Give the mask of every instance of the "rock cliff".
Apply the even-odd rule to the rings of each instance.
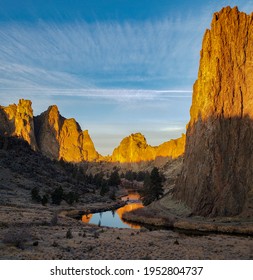
[[[163,158],[176,158],[184,153],[185,141],[185,135],[178,139],[172,140],[155,147],[148,145],[144,136],[140,133],[132,134],[122,140],[120,144],[113,152],[112,156],[108,156],[104,157],[98,154],[95,148],[92,140],[87,130],[82,131],[80,126],[75,119],[67,119],[61,116],[56,105],[51,106],[44,112],[38,116],[34,117],[32,107],[31,101],[21,99],[18,105],[13,104],[6,107],[0,106],[0,134],[12,136],[17,136],[25,140],[31,145],[34,150],[39,150],[45,155],[52,159],[63,160],[68,162],[97,161],[124,163],[132,163],[147,162]]]
[[[35,128],[35,132],[38,145],[39,149],[43,152],[42,153],[49,157],[54,159],[58,159],[59,157],[60,144],[59,143],[60,133],[64,120],[64,119],[60,114],[58,110],[57,106],[50,106],[47,111],[44,112],[40,115],[34,118]]]
[[[111,159],[112,162],[128,163],[144,161],[150,161],[154,159],[155,157],[155,152],[153,148],[149,145],[148,145],[145,137],[140,133],[136,133],[134,134],[129,135],[131,136],[126,137],[121,141],[119,146],[118,147],[114,149]]]
[[[174,197],[183,201],[192,209],[194,214],[209,216],[229,216],[239,214],[247,207],[252,207],[253,185],[253,91],[253,14],[249,15],[239,12],[237,8],[226,7],[219,12],[214,14],[210,30],[207,30],[204,36],[199,67],[198,78],[193,87],[193,98],[190,113],[191,117],[187,128],[185,157],[182,172],[177,182],[175,190]]]
[[[33,104],[28,100],[20,99],[18,105],[14,104],[10,105],[6,107],[0,106],[0,134],[12,136],[16,136],[25,140],[31,145],[32,149],[36,150],[37,146],[35,137],[34,132],[33,111],[31,105]]]
[[[73,119],[66,119],[60,115],[60,114],[56,105],[49,107],[47,111],[36,117],[35,117],[36,139],[37,137],[38,146],[42,153],[46,155],[51,158],[58,159],[62,159],[69,162],[96,161],[99,157],[99,155],[95,149],[94,145],[87,131],[82,131],[78,123]]]
[[[166,142],[158,146],[152,146],[148,145],[145,137],[140,133],[135,133],[123,139],[118,147],[114,149],[111,159],[112,162],[129,163],[148,161],[152,161],[159,157],[169,158],[173,158],[173,159],[178,157],[184,153],[185,143],[185,134],[180,138]]]

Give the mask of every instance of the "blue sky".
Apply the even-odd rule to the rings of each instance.
[[[189,118],[192,90],[192,86],[197,77],[198,65],[202,39],[205,29],[209,28],[213,12],[218,11],[225,5],[238,6],[240,10],[250,13],[253,9],[253,1],[208,1],[130,0],[0,0],[0,105],[17,103],[20,98],[32,99],[35,116],[47,109],[48,105],[57,104],[62,115],[66,117],[75,117],[83,129],[88,129],[98,151],[103,154],[110,154],[123,138],[132,132],[142,132],[150,144],[157,145],[172,138],[179,137],[184,130]]]

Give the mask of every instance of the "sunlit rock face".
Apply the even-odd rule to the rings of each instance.
[[[126,163],[126,162],[130,163],[133,162],[148,161],[153,160],[155,157],[155,153],[154,148],[147,144],[147,142],[144,136],[140,133],[136,133],[124,138],[118,147],[114,149],[112,156],[112,161],[115,162]]]
[[[98,159],[99,155],[95,149],[94,145],[87,131],[82,131],[79,124],[73,119],[66,119],[60,115],[57,106],[50,106],[47,111],[46,111],[39,116],[35,118],[36,135],[38,143],[39,149],[46,155],[52,158],[57,159],[62,159],[65,161],[71,162],[94,161]]]
[[[193,98],[190,112],[191,118],[188,124],[185,157],[182,173],[177,182],[175,197],[183,201],[190,206],[195,214],[215,216],[228,216],[240,213],[252,204],[251,196],[253,189],[253,82],[253,15],[247,15],[234,8],[227,7],[214,14],[210,30],[206,31],[203,41],[198,77],[193,89]]]
[[[33,114],[32,105],[31,101],[22,99],[20,99],[18,105],[14,104],[4,107],[0,106],[0,132],[4,135],[16,136],[21,138],[27,141],[35,151],[37,149],[36,138],[35,140],[34,129]]]
[[[181,137],[177,139],[173,139],[169,141],[163,143],[155,148],[156,152],[156,157],[169,157],[173,159],[177,158],[182,155],[184,154],[185,148],[185,143],[186,137],[183,133]]]
[[[108,156],[104,157],[98,154],[94,146],[94,144],[87,130],[83,131],[75,119],[65,119],[60,113],[56,105],[51,106],[44,112],[38,116],[33,117],[33,111],[31,105],[31,101],[21,99],[18,105],[14,104],[7,107],[0,106],[0,133],[3,135],[9,135],[21,137],[29,143],[33,149],[39,150],[45,155],[52,159],[62,160],[76,163],[86,161],[92,162],[99,161],[125,163],[147,163],[154,160],[158,163],[168,158],[176,158],[184,153],[185,145],[185,134],[180,138],[166,142],[158,146],[153,147],[148,144],[144,136],[140,133],[132,134],[122,140],[120,144],[113,152],[112,156]]]
[[[168,141],[158,146],[152,146],[148,145],[145,137],[140,133],[135,133],[123,139],[118,147],[114,149],[111,159],[112,162],[128,163],[132,163],[155,160],[158,157],[163,157],[176,158],[184,153],[185,143],[185,135],[178,139]]]

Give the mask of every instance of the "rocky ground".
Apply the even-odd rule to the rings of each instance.
[[[69,207],[65,202],[60,206],[49,205],[45,206],[31,201],[30,192],[24,190],[22,186],[13,188],[2,188],[7,184],[9,179],[15,184],[15,178],[11,176],[10,172],[6,169],[1,171],[1,176],[0,180],[2,184],[0,216],[0,259],[79,259],[83,260],[88,259],[253,259],[253,237],[245,235],[244,236],[232,235],[214,234],[194,235],[186,233],[160,229],[150,230],[145,228],[137,229],[117,229],[90,225],[66,216],[67,210],[85,209],[94,208],[94,203],[78,204]],[[102,202],[98,202],[95,207],[112,207],[113,204]],[[8,201],[4,205],[3,201]]]
[[[46,207],[31,204],[29,205],[20,205],[1,206],[0,215],[0,259],[77,259],[81,260],[92,259],[206,259],[253,259],[253,238],[248,236],[225,235],[221,234],[193,235],[167,230],[150,230],[143,228],[138,230],[130,229],[116,229],[85,224],[80,221],[60,215],[56,218],[55,211],[60,211],[54,207]]]

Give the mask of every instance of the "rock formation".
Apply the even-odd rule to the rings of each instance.
[[[180,138],[166,142],[158,146],[152,146],[148,145],[145,137],[140,133],[135,133],[123,139],[118,147],[114,149],[111,159],[112,162],[129,163],[134,163],[145,161],[152,161],[159,157],[170,158],[174,158],[178,157],[184,153],[185,139],[185,134]]]
[[[34,118],[35,128],[35,132],[38,145],[39,149],[43,152],[42,153],[49,157],[54,159],[58,159],[59,155],[60,145],[59,146],[60,131],[64,121],[64,119],[60,114],[58,110],[57,106],[50,106],[47,111],[43,112],[41,115]]]
[[[31,145],[34,150],[39,150],[45,155],[52,159],[63,160],[68,162],[97,161],[124,163],[130,163],[147,162],[162,158],[176,158],[184,153],[185,141],[185,135],[178,139],[172,140],[155,147],[148,145],[144,136],[140,133],[132,134],[122,140],[120,144],[113,152],[112,156],[108,156],[104,157],[98,154],[95,148],[92,140],[87,130],[82,131],[80,126],[75,119],[67,119],[60,115],[59,111],[56,105],[51,106],[44,112],[38,116],[34,117],[31,105],[31,101],[21,99],[18,105],[13,104],[6,107],[0,106],[0,134],[12,136],[17,136],[25,140]]]
[[[25,140],[29,143],[34,150],[36,150],[37,146],[35,137],[34,133],[33,112],[31,105],[31,101],[22,99],[20,99],[18,105],[14,104],[10,105],[6,107],[0,106],[0,134],[12,136],[16,136]]]
[[[169,141],[163,143],[155,148],[156,152],[156,158],[161,157],[168,157],[173,159],[178,158],[178,157],[183,155],[185,151],[185,142],[186,138],[185,134],[182,134],[182,136],[176,139],[173,139]]]
[[[119,146],[116,148],[114,150],[111,158],[112,162],[128,163],[153,160],[155,157],[155,152],[153,148],[149,145],[148,145],[146,140],[144,136],[140,133],[137,133],[133,134],[129,135],[131,136],[126,137],[121,141]]]
[[[65,161],[73,162],[90,161],[96,161],[101,157],[97,152],[87,130],[86,131],[82,131],[78,123],[73,119],[66,119],[60,115],[57,106],[50,106],[47,111],[36,117],[33,116],[32,104],[31,101],[20,99],[18,105],[13,104],[6,107],[0,106],[0,135],[16,136],[25,140],[29,143],[34,150],[38,150],[52,159],[62,159]]]
[[[203,41],[198,78],[194,85],[192,105],[190,112],[191,117],[187,129],[185,158],[182,173],[177,182],[174,197],[183,201],[192,209],[194,214],[216,216],[227,216],[239,214],[250,204],[252,208],[253,184],[253,88],[253,14],[247,15],[234,8],[227,7],[214,14],[210,30],[206,31]]]
[[[73,119],[66,119],[60,115],[57,106],[49,106],[48,110],[43,113],[39,116],[35,117],[36,139],[37,137],[38,146],[42,153],[46,155],[51,158],[58,159],[62,159],[69,162],[96,161],[99,157],[99,155],[95,149],[94,145],[87,131],[82,131],[78,123]]]

